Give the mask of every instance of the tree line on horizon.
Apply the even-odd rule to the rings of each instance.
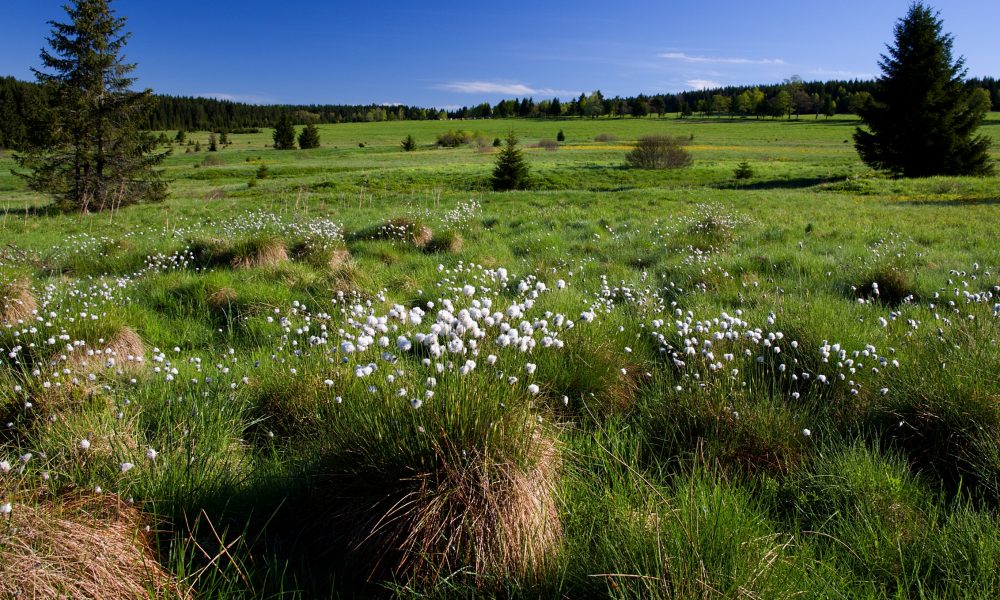
[[[264,127],[271,127],[286,115],[296,125],[409,120],[481,119],[493,118],[626,117],[673,114],[683,117],[779,117],[857,114],[869,103],[876,85],[874,81],[856,80],[808,82],[793,78],[780,84],[753,86],[733,86],[676,93],[605,98],[599,90],[565,101],[555,98],[536,102],[533,98],[506,99],[493,104],[487,102],[450,111],[412,106],[356,105],[261,105],[211,98],[153,95],[151,109],[141,126],[148,130],[176,130],[238,133]],[[0,77],[0,148],[22,148],[33,143],[44,143],[48,139],[46,107],[50,105],[45,88],[36,83],[20,81],[12,77]],[[988,77],[968,80],[966,85],[983,89],[989,94],[992,110],[1000,112],[1000,80]]]

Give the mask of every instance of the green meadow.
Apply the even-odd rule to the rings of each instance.
[[[270,130],[229,136],[231,144],[208,153],[208,132],[187,133],[202,149],[175,144],[162,169],[171,191],[167,201],[96,214],[55,214],[14,175],[10,152],[0,154],[0,562],[0,595],[180,598],[501,597],[546,598],[997,598],[1000,584],[1000,178],[889,179],[866,168],[853,148],[854,118],[786,120],[661,118],[388,122],[320,125],[321,149],[272,150]],[[694,165],[666,171],[629,169],[623,158],[638,136],[664,134],[685,138]],[[497,139],[515,131],[533,173],[531,190],[500,193],[489,191]],[[74,574],[64,588],[28,588],[39,568]],[[85,583],[98,564],[122,584],[119,590],[94,590]],[[451,129],[471,132],[472,145],[439,149],[436,138]],[[1000,159],[1000,117],[993,113],[983,127]],[[554,150],[538,146],[561,131],[566,139]],[[409,133],[419,147],[406,153],[399,143]],[[742,161],[753,169],[749,179],[733,176]]]

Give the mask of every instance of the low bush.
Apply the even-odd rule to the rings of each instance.
[[[458,147],[470,143],[473,137],[471,133],[467,131],[457,130],[450,130],[437,136],[436,144],[441,147],[457,148]]]
[[[641,169],[670,169],[690,166],[693,162],[693,158],[684,147],[688,142],[682,138],[663,135],[650,135],[639,138],[634,147],[626,156],[626,163],[629,167]]]

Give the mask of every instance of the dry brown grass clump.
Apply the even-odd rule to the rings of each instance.
[[[37,304],[26,282],[20,281],[0,285],[0,323],[16,324],[20,321],[27,322],[37,309]]]
[[[289,258],[287,248],[283,240],[276,238],[262,238],[248,241],[238,245],[234,250],[234,254],[231,260],[231,266],[236,269],[259,267],[271,267],[287,262]]]
[[[144,343],[137,333],[127,326],[121,326],[113,336],[106,340],[102,346],[96,349],[81,347],[67,357],[62,366],[68,368],[77,373],[100,371],[109,368],[109,360],[114,359],[114,371],[135,371],[143,364],[145,349]]]
[[[188,597],[191,592],[157,562],[139,511],[110,494],[74,497],[70,499],[44,500],[22,504],[14,502],[12,511],[0,524],[0,598],[87,598],[120,599]]]
[[[373,489],[373,482],[360,478],[345,484],[342,480],[321,495],[329,511],[331,501],[342,508],[331,516],[330,528],[342,535],[353,553],[368,570],[369,580],[391,579],[417,586],[431,585],[460,571],[470,574],[480,585],[512,577],[539,575],[545,571],[562,541],[562,530],[554,491],[561,461],[554,441],[536,434],[530,451],[533,459],[527,466],[496,462],[479,453],[462,457],[441,454],[437,468],[397,482],[398,490]]]
[[[338,249],[331,252],[328,264],[329,268],[334,271],[338,270],[346,264],[352,257],[348,249]]]
[[[237,300],[237,293],[232,287],[221,287],[209,295],[207,299],[210,305],[215,308],[228,308],[231,304]]]

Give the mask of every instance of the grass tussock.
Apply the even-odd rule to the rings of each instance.
[[[139,369],[144,359],[145,353],[145,346],[142,340],[136,332],[127,326],[120,326],[111,337],[98,341],[98,348],[81,347],[67,357],[62,366],[78,374],[102,371],[108,369],[115,371],[135,371]]]
[[[37,310],[37,304],[28,284],[22,280],[0,285],[0,323],[15,324],[21,322],[27,322]]]
[[[885,268],[876,270],[866,275],[852,287],[855,297],[870,302],[877,302],[888,306],[895,307],[905,303],[911,303],[919,301],[919,295],[911,277],[904,271],[894,268]]]
[[[0,524],[0,598],[95,598],[118,599],[186,597],[189,591],[157,562],[140,512],[114,495],[106,494],[15,504],[11,512]]]
[[[465,454],[441,451],[437,466],[398,481],[396,490],[374,489],[365,481],[339,482],[320,496],[344,506],[334,515],[334,529],[348,528],[348,546],[361,557],[373,581],[387,577],[418,587],[433,585],[463,569],[480,587],[497,578],[528,577],[543,574],[563,539],[555,492],[561,462],[555,441],[537,434],[531,445],[529,461],[523,465],[497,461],[483,450]]]
[[[336,272],[346,266],[351,261],[351,253],[347,248],[340,245],[332,245],[328,243],[317,243],[313,240],[305,240],[293,245],[290,250],[292,257],[296,260],[305,262],[321,270]]]
[[[235,269],[243,269],[259,267],[271,267],[288,262],[289,258],[288,249],[283,239],[274,236],[260,235],[237,240],[233,242],[219,238],[195,238],[189,242],[190,250],[197,263],[205,267],[225,267]]]
[[[425,248],[426,251],[434,253],[457,253],[461,251],[464,246],[464,240],[459,232],[452,230],[436,233]]]
[[[351,237],[355,240],[383,240],[402,241],[420,249],[426,248],[433,238],[434,234],[431,228],[418,220],[405,217],[399,217],[385,222],[378,226],[363,230]]]
[[[236,269],[263,267],[271,267],[285,263],[289,260],[287,249],[283,240],[273,237],[261,237],[245,240],[234,245],[231,266]]]
[[[238,298],[237,292],[231,287],[225,286],[217,289],[208,296],[207,301],[210,306],[216,309],[226,310],[230,308],[232,304],[236,302]]]

